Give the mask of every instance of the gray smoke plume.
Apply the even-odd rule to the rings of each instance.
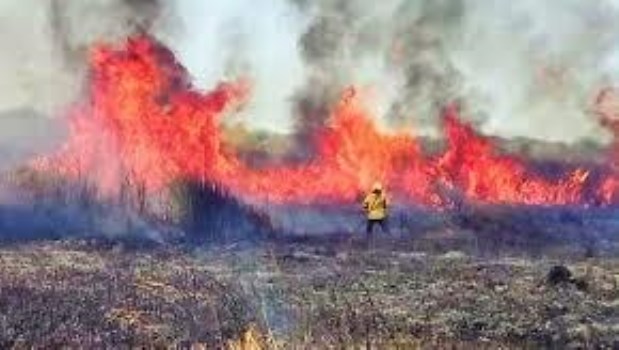
[[[51,35],[64,64],[81,64],[83,60],[83,55],[93,43],[103,41],[115,41],[124,38],[136,30],[150,31],[160,17],[161,7],[160,0],[100,0],[87,2],[71,0],[53,0],[49,2]]]
[[[530,0],[507,4],[503,1],[455,0],[404,1],[330,0],[314,1],[290,0],[312,19],[307,31],[299,39],[310,78],[304,89],[298,93],[298,104],[301,116],[299,123],[302,128],[318,124],[317,116],[324,115],[324,107],[342,87],[351,84],[366,85],[378,91],[377,101],[372,101],[379,118],[392,127],[412,127],[419,133],[435,132],[439,120],[438,113],[445,104],[455,100],[461,102],[470,116],[484,132],[505,137],[525,136],[550,141],[574,142],[583,139],[599,141],[603,135],[595,120],[586,111],[591,98],[599,88],[619,76],[618,54],[619,16],[617,1],[611,0],[600,1],[572,0],[561,2],[542,2]]]
[[[311,80],[299,94],[298,103],[301,117],[300,126],[315,126],[319,115],[325,116],[323,106],[328,105],[342,88],[351,85],[369,88],[375,92],[371,104],[379,118],[386,117],[390,126],[400,128],[413,126],[406,120],[414,116],[414,128],[423,129],[435,123],[438,109],[456,96],[459,75],[453,68],[445,51],[450,40],[458,33],[464,9],[463,1],[430,1],[410,2],[395,0],[376,2],[355,0],[343,1],[295,2],[305,11],[315,14],[311,25],[301,38],[303,56],[309,67]]]

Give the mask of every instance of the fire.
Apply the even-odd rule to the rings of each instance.
[[[405,134],[386,135],[379,132],[360,102],[358,92],[352,88],[347,91],[334,109],[327,125],[315,138],[318,145],[318,153],[313,161],[304,166],[275,168],[257,171],[240,166],[235,169],[236,177],[233,172],[223,177],[221,181],[242,195],[259,196],[267,195],[269,200],[278,201],[317,201],[321,200],[342,201],[352,200],[362,191],[378,180],[388,183],[394,183],[397,179],[397,174],[406,167],[405,161],[414,161],[419,154],[419,148],[413,137]]]
[[[493,203],[519,203],[535,205],[548,204],[570,204],[579,203],[582,199],[583,186],[588,176],[588,171],[579,168],[559,181],[552,182],[529,173],[524,162],[516,157],[500,155],[489,140],[476,134],[472,127],[460,122],[456,106],[448,106],[444,116],[445,128],[445,137],[448,143],[447,151],[439,158],[437,164],[442,174],[446,174],[457,186],[463,190],[467,198],[479,201]]]
[[[261,350],[267,348],[265,343],[264,336],[259,332],[256,326],[250,325],[246,331],[241,335],[240,339],[233,341],[228,342],[227,349],[232,350]]]
[[[104,45],[94,49],[91,56],[92,78],[89,100],[72,112],[70,123],[70,139],[53,163],[68,176],[87,176],[105,192],[113,194],[125,182],[142,185],[153,191],[161,189],[177,177],[191,177],[200,178],[213,173],[214,169],[225,167],[227,160],[220,150],[219,133],[216,120],[227,109],[242,102],[247,90],[243,84],[223,84],[208,94],[200,94],[190,89],[186,73],[174,60],[169,53],[147,38],[142,37],[129,40],[124,48],[118,50]]]
[[[243,82],[221,84],[211,92],[203,93],[193,88],[187,73],[170,52],[150,37],[142,36],[129,39],[121,48],[103,45],[96,47],[91,54],[91,85],[87,101],[74,108],[70,117],[70,137],[63,149],[56,155],[42,159],[36,165],[41,168],[52,168],[68,177],[85,178],[94,182],[102,193],[114,196],[125,183],[139,185],[151,192],[163,191],[171,182],[181,178],[217,183],[241,198],[254,201],[292,202],[301,203],[323,201],[352,201],[374,181],[381,181],[403,200],[431,206],[448,205],[448,199],[442,197],[439,188],[444,185],[461,194],[467,200],[485,203],[532,204],[538,205],[581,204],[588,202],[583,189],[589,185],[589,172],[585,169],[576,169],[557,180],[547,179],[531,170],[524,160],[514,156],[501,154],[490,140],[480,135],[469,125],[462,122],[455,105],[447,107],[443,118],[446,147],[443,153],[433,157],[424,156],[419,141],[409,132],[388,133],[380,131],[364,104],[363,94],[353,88],[348,89],[332,110],[327,125],[315,135],[317,154],[307,164],[277,166],[255,169],[241,161],[233,150],[225,149],[219,127],[220,119],[236,108],[241,108],[249,93],[249,85]],[[608,202],[619,187],[610,178],[599,185],[598,195]]]

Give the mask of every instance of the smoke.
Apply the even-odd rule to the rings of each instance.
[[[369,97],[368,103],[381,125],[422,134],[437,134],[440,110],[446,103],[457,100],[463,103],[468,115],[484,132],[505,137],[529,137],[549,141],[575,142],[584,139],[601,142],[605,135],[587,111],[592,97],[601,86],[619,81],[619,47],[615,39],[619,34],[619,0],[570,0],[559,3],[529,0],[507,5],[500,1],[460,0],[417,1],[389,0],[378,2],[366,0],[269,0],[258,5],[249,0],[216,1],[102,0],[83,1],[79,0],[8,0],[1,3],[0,66],[2,73],[0,103],[0,154],[6,160],[17,160],[47,148],[62,135],[61,124],[49,120],[65,113],[67,106],[83,97],[86,75],[86,53],[94,41],[120,41],[137,30],[148,31],[165,41],[178,55],[202,88],[210,88],[221,80],[244,77],[253,82],[253,96],[239,120],[253,127],[308,136],[323,125],[331,105],[343,88],[352,85],[360,86]]]
[[[574,141],[585,138],[600,140],[602,136],[595,119],[586,112],[593,95],[616,74],[611,67],[604,65],[612,56],[617,47],[616,39],[619,29],[616,19],[619,13],[610,1],[593,2],[573,0],[556,3],[528,1],[507,4],[497,1],[484,2],[484,6],[470,6],[463,26],[465,30],[454,47],[453,59],[454,65],[463,77],[463,96],[467,97],[477,114],[485,118],[483,128],[486,132],[506,136],[529,136],[552,141]]]
[[[619,48],[614,39],[619,33],[617,0],[545,2],[530,0],[509,4],[496,0],[428,0],[412,2],[401,0],[374,1],[364,0],[271,0],[258,6],[247,0],[201,2],[179,0],[168,4],[184,24],[182,33],[170,37],[168,41],[204,88],[225,77],[243,75],[255,81],[255,96],[243,120],[254,126],[279,131],[289,131],[293,128],[302,135],[310,134],[324,123],[330,105],[344,87],[355,84],[365,90],[370,99],[368,103],[382,126],[401,129],[406,128],[419,134],[436,134],[440,123],[439,112],[446,103],[456,100],[462,103],[471,119],[485,132],[504,137],[529,137],[548,141],[575,142],[585,139],[602,142],[605,135],[587,111],[591,98],[601,86],[618,79]]]
[[[1,2],[0,9],[3,18],[0,44],[3,52],[0,62],[0,67],[3,73],[2,85],[3,93],[0,97],[0,111],[28,108],[46,115],[56,115],[62,112],[66,105],[75,100],[82,87],[86,62],[86,53],[93,42],[102,41],[113,42],[124,38],[138,28],[149,30],[159,16],[159,0],[98,0],[85,2],[77,0],[52,0],[43,2],[35,0],[10,0]]]
[[[35,153],[45,152],[58,143],[63,135],[63,125],[57,119],[65,114],[68,106],[80,98],[84,91],[87,65],[86,54],[94,41],[119,41],[137,29],[148,30],[155,26],[163,28],[159,0],[95,0],[91,1],[73,0],[5,0],[0,3],[0,15],[2,19],[0,34],[0,69],[2,73],[0,103],[0,154],[3,169],[30,157]]]
[[[619,33],[617,2],[608,0],[595,2],[580,0],[557,2],[522,1],[512,4],[496,1],[459,0],[455,1],[397,1],[373,2],[361,0],[351,1],[296,1],[298,5],[313,18],[308,30],[301,38],[304,56],[313,79],[304,91],[301,106],[320,104],[329,99],[315,92],[317,88],[323,91],[351,83],[369,87],[375,94],[378,118],[387,118],[392,127],[414,127],[418,133],[436,132],[440,108],[453,99],[461,101],[484,132],[505,137],[523,136],[550,141],[572,142],[584,139],[600,140],[603,135],[596,122],[586,111],[591,97],[604,84],[617,78],[619,50],[615,39]],[[315,114],[304,113],[305,119],[314,120]]]
[[[252,82],[252,96],[240,118],[244,122],[254,128],[283,132],[292,131],[292,95],[305,80],[305,68],[301,59],[298,46],[298,39],[303,32],[308,19],[284,0],[267,0],[257,3],[251,0],[200,1],[186,0],[177,0],[166,4],[170,11],[177,15],[181,25],[173,34],[165,33],[163,39],[176,53],[192,74],[198,86],[208,90],[222,80],[242,77]]]

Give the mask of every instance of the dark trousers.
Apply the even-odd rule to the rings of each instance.
[[[366,233],[369,235],[373,234],[374,226],[379,225],[384,233],[389,233],[389,230],[387,218],[383,219],[368,219],[367,222],[366,229]]]

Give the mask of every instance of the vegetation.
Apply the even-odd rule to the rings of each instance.
[[[0,348],[45,347],[177,347],[245,349],[286,348],[420,348],[573,347],[617,347],[619,336],[619,259],[590,257],[532,258],[521,255],[478,259],[462,252],[434,253],[401,249],[402,241],[378,240],[369,250],[358,240],[343,240],[335,242],[268,242],[251,246],[221,246],[208,249],[161,246],[154,248],[138,248],[107,240],[75,240],[71,241],[30,243],[5,246],[0,252]],[[586,281],[586,290],[571,283],[548,284],[545,279],[552,267],[563,262],[578,280]]]

